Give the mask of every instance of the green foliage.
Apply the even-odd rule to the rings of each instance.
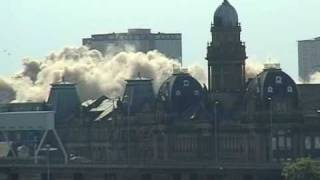
[[[282,174],[284,176],[286,180],[320,180],[320,163],[317,161],[313,160],[309,158],[302,158],[295,161],[296,162],[286,163],[283,169]]]

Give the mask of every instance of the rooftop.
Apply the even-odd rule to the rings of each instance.
[[[320,41],[320,35],[319,37],[311,38],[313,39],[300,40],[298,42],[311,41]]]
[[[151,29],[128,29],[128,31],[126,32],[114,33],[116,32],[101,34],[95,34],[91,35],[91,38],[85,38],[82,40],[93,40],[91,39],[98,40],[102,40],[106,39],[115,40],[119,39],[120,40],[124,39],[125,40],[135,40],[144,39],[150,37],[152,37],[156,39],[181,39],[181,33],[165,33],[161,32],[153,33],[152,34]]]

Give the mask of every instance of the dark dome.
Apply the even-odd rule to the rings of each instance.
[[[298,95],[296,83],[294,81],[290,76],[278,68],[270,68],[266,69],[255,78],[250,81],[248,87],[246,95],[247,109],[248,113],[250,110],[252,113],[267,110],[270,108],[270,102],[272,106],[272,110],[274,114],[291,114],[297,109],[298,105]]]
[[[224,1],[217,9],[214,15],[214,25],[220,27],[231,27],[238,26],[238,15],[236,9],[227,1],[229,0],[224,0]]]
[[[174,74],[165,81],[161,86],[159,90],[159,98],[161,102],[163,102],[166,109],[171,112],[180,112],[180,113],[191,107],[195,105],[198,105],[200,101],[203,94],[202,89],[202,87],[198,81],[188,74],[186,73],[177,73],[179,74]]]
[[[276,96],[282,96],[282,97],[290,95],[297,95],[297,90],[296,85],[293,79],[287,74],[280,69],[266,69],[261,73],[249,83],[248,89],[248,93],[253,93],[259,96],[261,99],[268,98]]]

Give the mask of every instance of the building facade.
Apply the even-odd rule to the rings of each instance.
[[[311,76],[315,73],[320,71],[320,38],[314,38],[316,39],[298,41],[298,45],[299,71],[299,76],[303,81],[307,82],[311,80],[310,77]]]
[[[240,28],[236,10],[228,1],[224,0],[214,15],[214,22],[211,28],[213,39],[208,48],[207,59],[208,63],[209,87],[203,86],[187,72],[183,71],[174,73],[162,83],[158,91],[154,92],[152,79],[140,77],[126,81],[126,88],[122,97],[118,99],[111,99],[105,96],[80,103],[75,84],[63,82],[52,84],[49,101],[40,103],[29,103],[7,104],[0,106],[0,140],[6,144],[0,146],[0,178],[16,180],[43,180],[47,179],[84,180],[234,180],[282,180],[281,172],[283,164],[302,157],[320,158],[320,124],[319,120],[320,96],[314,92],[320,92],[320,84],[296,84],[290,76],[281,70],[279,65],[268,65],[255,78],[245,81],[244,67],[246,56],[244,44],[240,40]],[[40,115],[49,114],[50,127],[46,123],[32,123],[42,120]],[[53,112],[56,114],[53,125]],[[4,124],[5,120],[13,123]]]
[[[83,45],[88,47],[91,49],[95,49],[100,51],[103,55],[115,53],[123,51],[129,51],[142,52],[146,53],[149,51],[156,50],[162,53],[168,57],[176,60],[180,63],[182,63],[182,35],[179,33],[151,33],[151,29],[129,29],[127,33],[96,34],[91,36],[91,38],[87,38],[83,39]]]

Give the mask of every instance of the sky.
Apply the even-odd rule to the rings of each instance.
[[[183,60],[185,66],[197,64],[205,67],[206,45],[211,38],[210,31],[210,25],[213,20],[213,15],[217,7],[221,4],[222,0],[134,0],[46,0],[4,0],[0,7],[0,20],[1,24],[0,33],[0,75],[8,76],[19,71],[22,67],[22,59],[26,57],[37,59],[43,58],[51,52],[61,49],[67,46],[81,46],[81,39],[97,33],[126,32],[128,28],[151,28],[153,32],[177,32],[182,33],[183,49]],[[320,36],[320,23],[318,23],[320,0],[228,0],[237,9],[242,27],[242,39],[246,44],[248,58],[263,63],[270,59],[280,63],[283,70],[298,81],[298,63],[297,40],[310,39]]]

